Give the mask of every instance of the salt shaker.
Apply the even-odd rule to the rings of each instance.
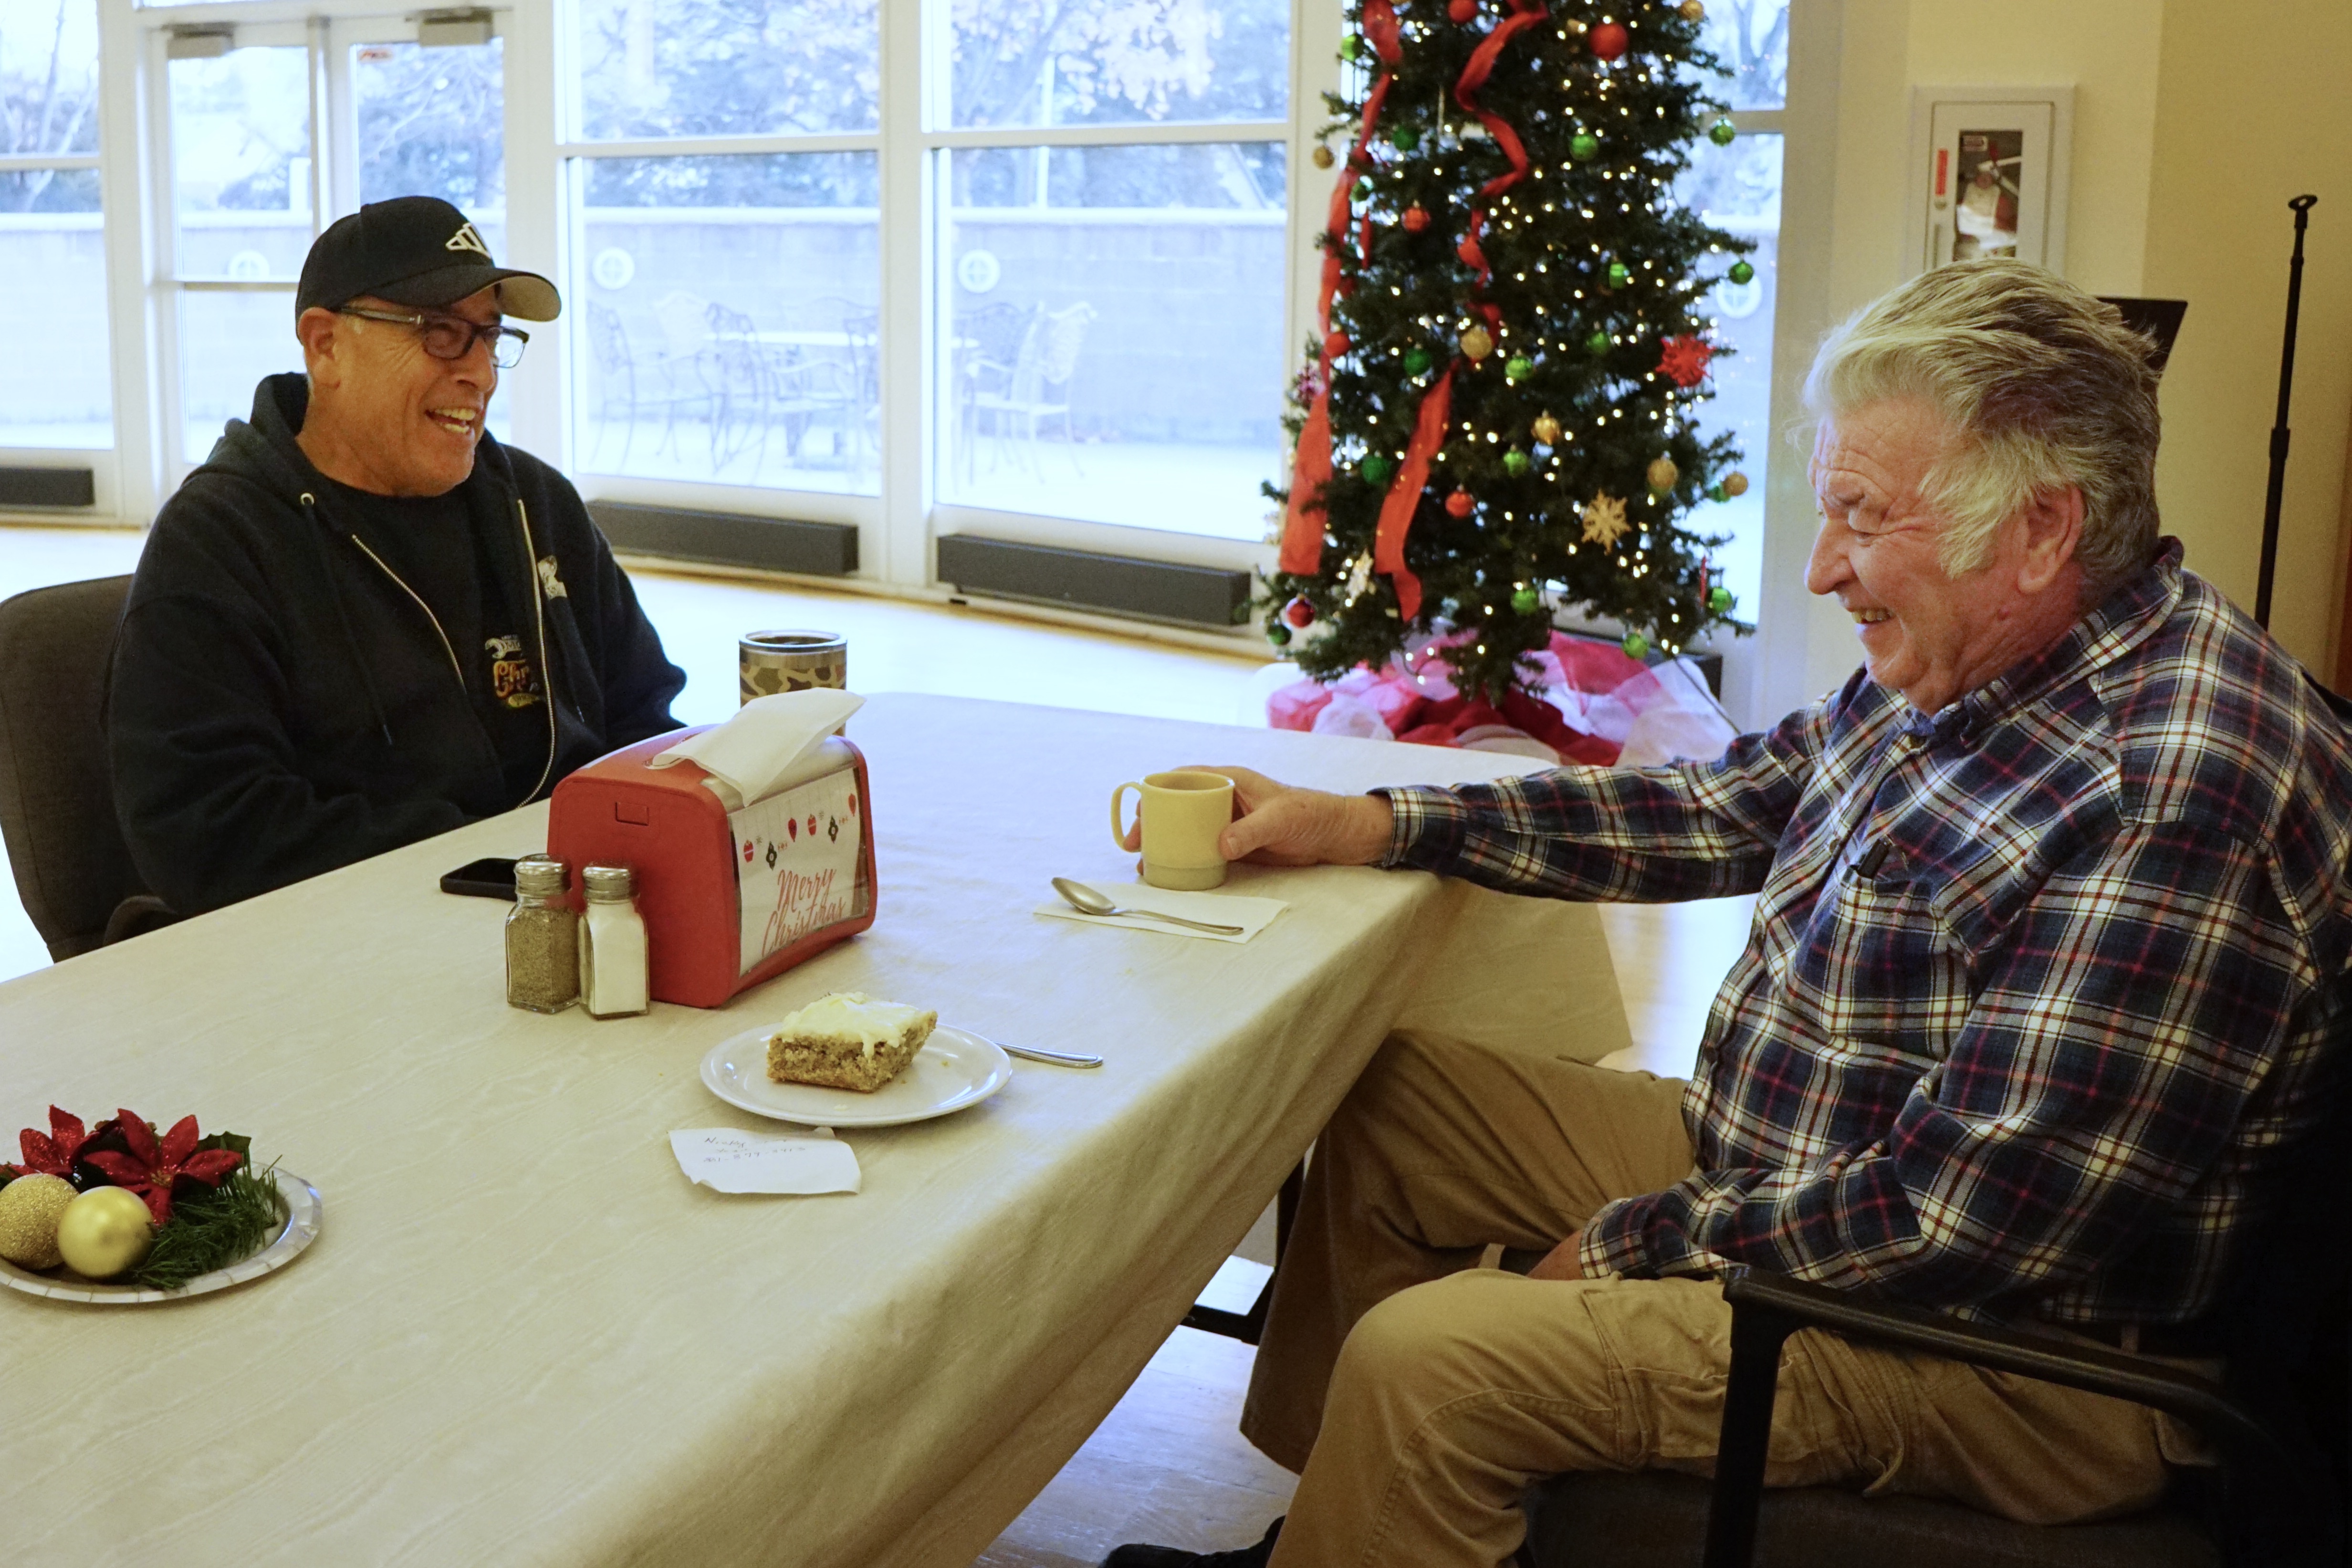
[[[564,863],[542,856],[520,858],[515,865],[516,903],[503,922],[508,999],[509,1005],[543,1014],[555,1014],[573,1005],[581,997],[579,917],[565,902],[569,877]]]
[[[586,911],[578,927],[577,964],[580,996],[588,1014],[598,1018],[644,1014],[649,1008],[648,952],[646,927],[633,902],[634,880],[630,868],[593,866],[583,868]]]

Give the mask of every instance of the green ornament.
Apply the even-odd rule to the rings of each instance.
[[[1531,468],[1531,458],[1524,452],[1515,448],[1505,453],[1503,466],[1507,474],[1516,478],[1525,475]]]
[[[1367,482],[1376,487],[1384,487],[1396,472],[1396,466],[1393,459],[1384,455],[1376,453],[1365,457],[1360,467],[1361,475]]]
[[[1623,288],[1630,280],[1632,275],[1629,268],[1624,263],[1612,261],[1608,265],[1607,275],[1610,286],[1613,288]]]
[[[1630,631],[1622,639],[1621,647],[1629,657],[1638,660],[1644,658],[1649,649],[1649,640],[1643,633]]]
[[[1505,366],[1507,381],[1515,384],[1530,374],[1533,367],[1531,359],[1523,355],[1514,355],[1507,360]]]
[[[1354,188],[1353,195],[1356,200],[1368,203],[1372,199],[1374,193],[1374,184],[1370,175],[1360,178]]]
[[[1570,143],[1570,153],[1573,158],[1580,161],[1591,159],[1597,153],[1600,145],[1598,138],[1591,133],[1580,132],[1573,135]]]
[[[1426,349],[1416,347],[1407,351],[1403,357],[1403,366],[1408,375],[1418,376],[1424,374],[1431,368],[1433,358]]]
[[[1400,127],[1391,132],[1390,140],[1392,145],[1401,152],[1411,153],[1418,146],[1418,133],[1409,127]]]
[[[1535,614],[1540,607],[1540,596],[1533,587],[1523,586],[1515,590],[1511,596],[1510,605],[1515,613],[1524,616]]]
[[[1738,132],[1736,126],[1727,119],[1719,119],[1710,128],[1707,133],[1708,139],[1717,147],[1727,147],[1736,139]]]
[[[1586,338],[1586,347],[1591,353],[1597,356],[1607,353],[1612,346],[1612,336],[1606,330],[1597,329]]]
[[[1361,39],[1352,34],[1342,38],[1339,47],[1339,57],[1345,61],[1353,62],[1359,58],[1362,50]]]
[[[1735,602],[1735,597],[1727,588],[1718,586],[1710,590],[1707,598],[1708,608],[1713,614],[1725,615],[1730,611]]]
[[[1292,635],[1288,627],[1277,618],[1267,621],[1265,630],[1266,638],[1270,645],[1277,648],[1286,647],[1292,639]]]
[[[1750,282],[1755,275],[1755,269],[1748,261],[1742,259],[1735,262],[1728,270],[1728,276],[1733,284],[1745,285]]]
[[[1730,498],[1723,483],[1717,482],[1708,487],[1706,492],[1709,500],[1719,503],[1727,501]]]

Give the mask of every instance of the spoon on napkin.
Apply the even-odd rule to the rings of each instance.
[[[1118,916],[1150,919],[1221,935],[1240,935],[1244,928],[1240,926],[1203,922],[1147,910],[1119,907],[1095,889],[1081,883],[1059,877],[1051,879],[1054,888],[1063,900],[1080,913],[1098,917]]]

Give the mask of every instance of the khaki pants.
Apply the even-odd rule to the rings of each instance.
[[[1669,1186],[1693,1169],[1676,1080],[1400,1035],[1386,1043],[1323,1134],[1276,1285],[1241,1426],[1252,1442],[1302,1478],[1273,1568],[1328,1564],[1488,1568],[1509,1558],[1524,1534],[1519,1501],[1531,1479],[1569,1470],[1661,1468],[1711,1474],[1729,1352],[1729,1311],[1716,1283],[1694,1279],[1543,1281],[1473,1267],[1486,1244],[1544,1249],[1572,1234],[1603,1201]],[[1771,1486],[1827,1485],[1939,1495],[2026,1521],[2074,1521],[2147,1506],[2166,1487],[2166,1451],[2188,1452],[2168,1421],[2127,1403],[1804,1331],[1787,1343],[1766,1474]]]

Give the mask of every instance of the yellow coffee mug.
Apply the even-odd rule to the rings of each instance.
[[[1124,847],[1129,827],[1123,820],[1123,800],[1129,789],[1139,792],[1144,882],[1155,887],[1195,890],[1213,889],[1225,880],[1226,863],[1218,849],[1218,837],[1232,818],[1234,783],[1220,774],[1189,770],[1150,773],[1140,783],[1124,783],[1114,791],[1110,810],[1115,841]]]

